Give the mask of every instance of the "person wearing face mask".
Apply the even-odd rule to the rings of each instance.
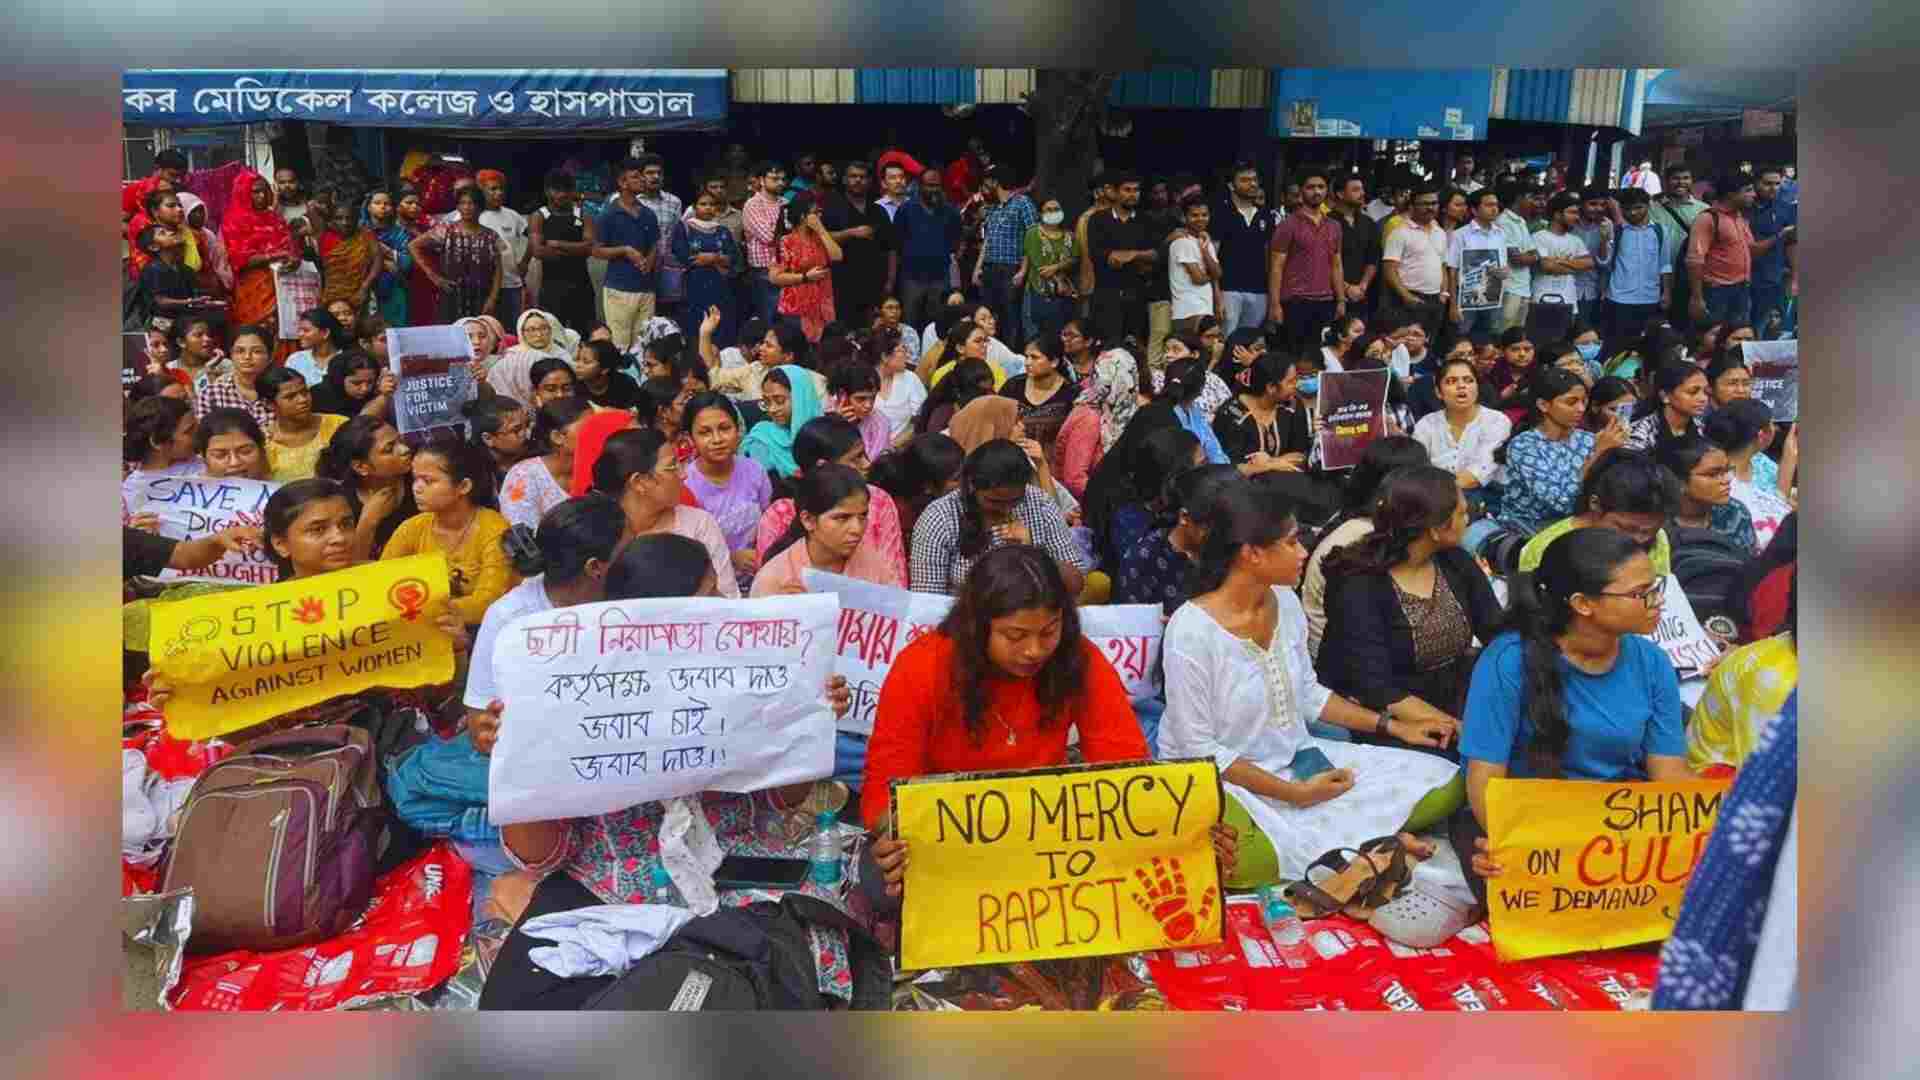
[[[1063,209],[1059,199],[1049,196],[1041,198],[1039,221],[1024,235],[1021,271],[1024,279],[1023,310],[1027,340],[1032,341],[1058,330],[1073,313],[1078,297],[1075,275],[1080,260],[1074,234],[1065,227]]]

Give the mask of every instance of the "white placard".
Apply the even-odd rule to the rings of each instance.
[[[130,513],[155,512],[160,518],[159,535],[182,541],[203,538],[234,526],[262,527],[264,506],[280,485],[272,482],[238,478],[161,476],[144,479],[129,500]],[[249,553],[227,552],[218,563],[188,573],[167,568],[158,575],[161,580],[192,580],[244,585],[269,584],[278,581],[279,573],[268,554],[264,544]]]
[[[847,678],[854,700],[839,729],[870,736],[880,691],[893,660],[908,644],[937,627],[953,604],[952,596],[918,593],[809,569],[802,571],[806,586],[811,592],[836,594],[841,604],[835,639],[835,672]],[[1137,702],[1156,695],[1153,675],[1165,623],[1157,604],[1093,605],[1077,608],[1083,636],[1107,657],[1125,684],[1130,699]]]
[[[489,771],[489,819],[498,824],[592,816],[706,790],[747,792],[824,778],[833,772],[835,730],[824,692],[833,664],[833,636],[840,608],[834,595],[799,595],[746,600],[710,598],[614,601],[528,614],[501,630],[493,660],[506,710]]]
[[[1702,671],[1720,654],[1720,649],[1701,624],[1676,576],[1669,575],[1666,579],[1663,605],[1658,626],[1650,637],[1667,655],[1683,680]]]

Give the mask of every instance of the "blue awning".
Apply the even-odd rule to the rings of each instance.
[[[346,126],[486,129],[541,134],[566,134],[595,130],[643,131],[720,129],[725,123],[729,95],[726,69],[542,70],[129,70],[122,79],[124,122],[167,127],[195,127],[298,119]]]

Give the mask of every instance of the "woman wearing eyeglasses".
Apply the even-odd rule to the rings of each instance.
[[[1504,777],[1622,781],[1690,779],[1677,674],[1664,652],[1647,637],[1657,626],[1666,582],[1654,573],[1651,558],[1638,542],[1608,527],[1573,530],[1548,544],[1529,588],[1515,590],[1511,629],[1494,638],[1475,665],[1463,718],[1460,753],[1467,766],[1468,809],[1454,816],[1451,831],[1455,850],[1474,853],[1469,881],[1484,905],[1486,880],[1502,870],[1485,846],[1486,796],[1490,780]]]

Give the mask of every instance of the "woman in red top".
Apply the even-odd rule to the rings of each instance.
[[[876,836],[871,853],[883,874],[888,897],[899,896],[907,860],[906,844],[887,836],[891,780],[933,774],[1065,766],[1069,729],[1078,730],[1082,759],[1089,764],[1151,759],[1123,682],[1101,651],[1082,637],[1075,602],[1050,554],[1032,545],[1009,545],[991,551],[976,564],[942,624],[898,654],[881,690],[861,797],[862,816]],[[1235,848],[1232,829],[1216,825],[1215,846],[1225,864],[1232,865]]]
[[[781,239],[778,259],[769,274],[769,282],[782,287],[777,310],[780,315],[798,318],[808,342],[818,344],[825,325],[836,318],[830,264],[842,261],[842,250],[823,224],[820,203],[807,191],[795,196],[788,209],[791,219],[800,223]]]

